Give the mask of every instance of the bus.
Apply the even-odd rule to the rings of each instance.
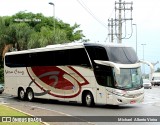
[[[86,43],[69,43],[67,44],[63,44],[51,45],[41,48],[32,49],[20,51],[9,52],[5,54],[4,65],[5,92],[10,94],[14,96],[18,96],[19,99],[24,100],[33,101],[34,98],[43,98],[71,102],[75,101],[76,102],[81,103],[87,106],[92,106],[96,104],[105,104],[118,105],[138,103],[143,102],[144,96],[144,91],[142,79],[141,69],[141,65],[133,48],[131,47],[120,44],[110,44]]]

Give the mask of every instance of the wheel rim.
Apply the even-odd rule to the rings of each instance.
[[[88,95],[86,97],[86,103],[88,106],[91,105],[91,97],[92,96]]]
[[[28,99],[31,100],[33,99],[33,94],[30,90],[30,92],[28,92]]]
[[[23,99],[24,99],[25,94],[23,90],[21,90],[20,93],[20,98]]]

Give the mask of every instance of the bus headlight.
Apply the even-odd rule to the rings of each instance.
[[[113,90],[113,93],[116,95],[122,96],[126,95],[126,91],[122,90]]]

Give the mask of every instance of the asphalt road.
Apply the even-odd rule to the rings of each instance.
[[[15,107],[13,106],[26,107],[30,108],[31,110],[35,109],[44,110],[41,112],[37,112],[39,113],[38,115],[44,114],[48,112],[54,112],[55,117],[56,116],[75,116],[73,117],[82,116],[96,116],[92,118],[95,119],[100,117],[97,116],[117,116],[121,118],[121,117],[128,116],[148,116],[150,119],[150,116],[160,116],[160,86],[156,86],[151,89],[145,89],[145,99],[143,103],[141,104],[126,105],[120,106],[100,105],[96,105],[96,106],[92,108],[83,106],[81,105],[82,104],[61,102],[52,100],[40,99],[36,99],[34,102],[20,101],[16,98],[13,98],[8,95],[4,94],[0,95],[0,103],[7,103],[5,104]],[[90,122],[87,118],[89,117],[84,117],[80,118],[82,122],[85,122],[82,124],[88,124],[107,125],[105,124],[114,125],[141,125],[159,125],[160,123],[160,122],[105,122],[105,118],[101,120],[103,121],[97,122],[99,119],[95,122],[96,121],[92,121]],[[74,122],[74,124],[81,124],[81,122],[78,123]],[[52,113],[48,114],[49,115],[53,115]]]

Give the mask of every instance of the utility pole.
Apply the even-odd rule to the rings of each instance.
[[[144,60],[144,46],[147,44],[141,44],[143,47],[143,62]],[[144,76],[145,74],[145,65],[143,64]]]
[[[55,36],[55,4],[51,2],[48,3],[53,6],[53,15],[54,27],[54,36]],[[54,38],[55,38],[55,37],[54,37]]]
[[[143,47],[143,62],[144,60],[144,46],[147,44],[141,44]]]
[[[114,35],[113,28],[114,24],[113,26],[113,18],[110,19],[112,20],[108,20],[109,24],[108,22],[108,27],[111,27],[111,33],[107,34],[110,35],[111,35],[111,42],[113,43],[114,38],[113,35]]]
[[[132,24],[135,26],[136,30],[136,53],[138,56],[137,47],[137,24]]]
[[[123,38],[122,29],[123,29],[122,24],[122,23],[128,21],[126,20],[131,20],[132,22],[132,11],[133,9],[132,4],[134,3],[130,2],[122,2],[122,0],[118,0],[120,1],[118,2],[115,1],[115,19],[111,20],[113,19],[108,19],[109,22],[108,25],[110,33],[108,35],[112,36],[111,37],[111,42],[115,42],[112,40],[114,39],[114,35],[117,37],[118,41],[118,43],[122,43],[122,39],[124,39],[125,39],[125,37]],[[126,18],[126,11],[129,10],[131,11],[131,15],[130,18]],[[126,8],[126,5],[130,5],[130,7],[127,6]],[[118,11],[118,17],[117,14],[117,9]],[[117,31],[118,28],[118,33]],[[126,37],[126,34],[125,35]]]
[[[122,15],[121,10],[122,10],[121,3],[122,5],[121,0],[119,0],[119,9],[118,7],[119,11],[119,31],[118,29],[119,33],[118,31],[119,35],[119,40],[118,38],[119,41],[117,42],[122,43],[122,18],[121,13]]]

